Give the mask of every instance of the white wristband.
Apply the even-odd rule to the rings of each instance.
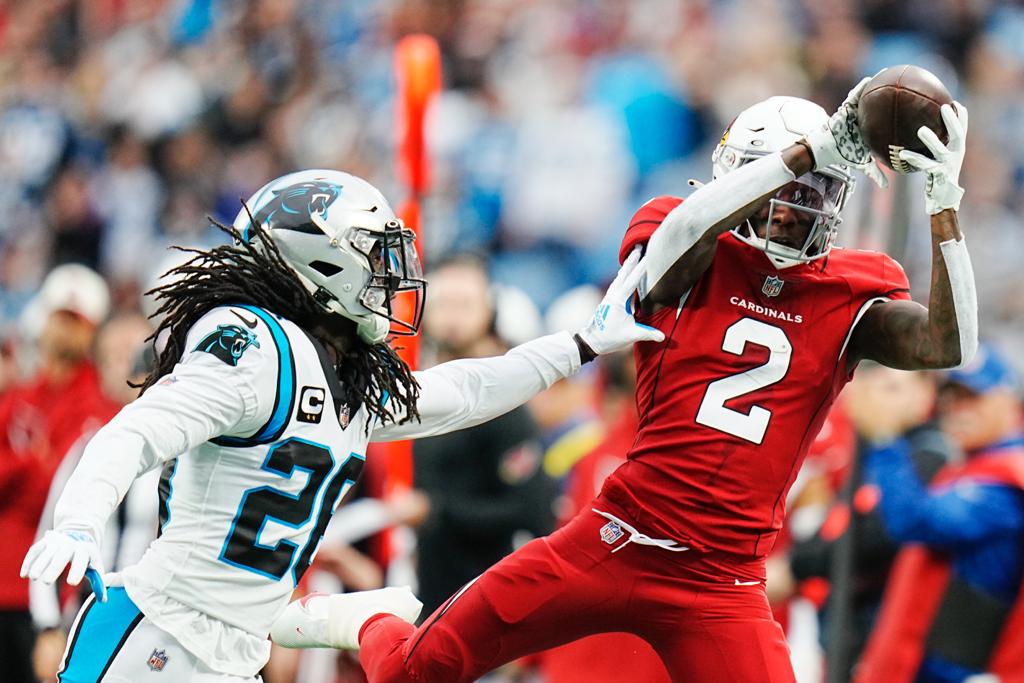
[[[978,347],[978,308],[973,269],[964,239],[962,236],[960,240],[950,240],[939,243],[951,288],[955,313],[959,335],[961,356],[958,367],[963,367],[973,359]]]

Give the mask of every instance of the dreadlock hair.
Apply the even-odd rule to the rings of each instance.
[[[210,219],[211,223],[234,239],[234,243],[205,250],[175,247],[179,251],[194,254],[191,259],[165,273],[163,277],[176,276],[174,280],[148,291],[161,305],[151,317],[163,317],[150,339],[157,356],[156,364],[142,384],[141,394],[171,371],[183,354],[188,331],[202,316],[217,306],[248,304],[282,315],[308,331],[312,331],[325,313],[285,261],[277,247],[262,228],[252,220],[253,239],[245,240],[238,230]],[[386,341],[370,345],[355,336],[354,343],[345,345],[329,335],[323,342],[334,350],[336,359],[335,371],[348,395],[341,397],[351,405],[363,404],[369,413],[384,423],[395,421],[395,414],[389,406],[392,400],[404,411],[400,424],[420,417],[417,405],[419,386],[410,369]],[[167,341],[162,350],[157,348],[157,340],[167,331]]]

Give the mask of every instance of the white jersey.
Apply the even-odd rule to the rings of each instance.
[[[266,660],[266,635],[275,616],[283,609],[311,560],[334,508],[362,471],[368,439],[367,411],[360,406],[343,430],[333,405],[338,383],[322,347],[295,325],[256,308],[220,308],[202,318],[189,333],[184,359],[162,383],[180,383],[188,365],[208,366],[227,383],[236,385],[240,401],[255,406],[224,434],[201,443],[165,466],[161,481],[161,532],[138,564],[122,572],[128,594],[153,622],[180,638],[191,649],[211,649],[216,641],[196,632],[195,642],[188,642],[189,631],[160,617],[167,601],[197,607],[202,613],[254,636],[225,642],[226,651],[201,653],[214,662],[237,659],[232,649],[252,650],[253,659]]]
[[[421,422],[367,426],[371,417],[363,405],[347,405],[325,349],[294,323],[253,306],[214,308],[190,329],[182,358],[173,370],[96,434],[57,506],[56,528],[84,528],[97,535],[133,477],[161,466],[161,533],[138,563],[114,577],[144,614],[215,671],[240,676],[254,676],[269,658],[268,632],[312,560],[334,509],[361,473],[368,441],[417,437],[472,426],[507,411],[579,367],[579,353],[568,334],[553,335],[525,344],[499,358],[456,361],[419,373]]]

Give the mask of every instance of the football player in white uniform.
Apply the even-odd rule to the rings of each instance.
[[[343,172],[316,170],[286,175],[268,184],[253,196],[230,230],[238,242],[200,253],[171,273],[176,277],[157,290],[167,342],[140,396],[94,436],[56,506],[54,527],[28,551],[21,574],[51,584],[70,566],[67,581],[75,586],[87,574],[95,589],[75,621],[58,679],[66,683],[105,681],[254,681],[269,655],[268,633],[312,560],[334,509],[361,472],[368,442],[414,438],[469,427],[506,412],[599,355],[663,335],[634,321],[628,307],[639,276],[638,254],[624,265],[590,324],[575,335],[555,334],[523,344],[501,357],[447,363],[423,372],[412,372],[385,341],[391,332],[416,333],[424,289],[413,233],[402,226],[381,194],[367,182]],[[160,534],[137,564],[103,580],[98,551],[104,525],[136,476],[161,466]],[[406,588],[370,592],[366,609],[416,619],[420,605]],[[416,298],[415,315],[403,321],[391,309],[395,295]]]

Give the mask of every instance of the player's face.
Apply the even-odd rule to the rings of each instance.
[[[383,245],[381,241],[376,241],[368,254],[369,261],[374,273],[379,275],[391,272],[395,272],[395,267],[389,271],[385,269],[385,259]],[[388,295],[391,301],[394,301],[397,293],[391,290]]]
[[[754,218],[754,228],[758,237],[764,237],[767,231],[769,240],[797,250],[801,250],[815,221],[814,215],[777,202],[766,201]],[[816,198],[814,192],[805,185],[797,181],[793,181],[779,190],[773,198],[781,201],[817,209],[821,207],[820,194]]]
[[[371,249],[369,256],[370,261],[373,272],[378,273],[384,272],[383,248],[381,242],[377,241]]]

